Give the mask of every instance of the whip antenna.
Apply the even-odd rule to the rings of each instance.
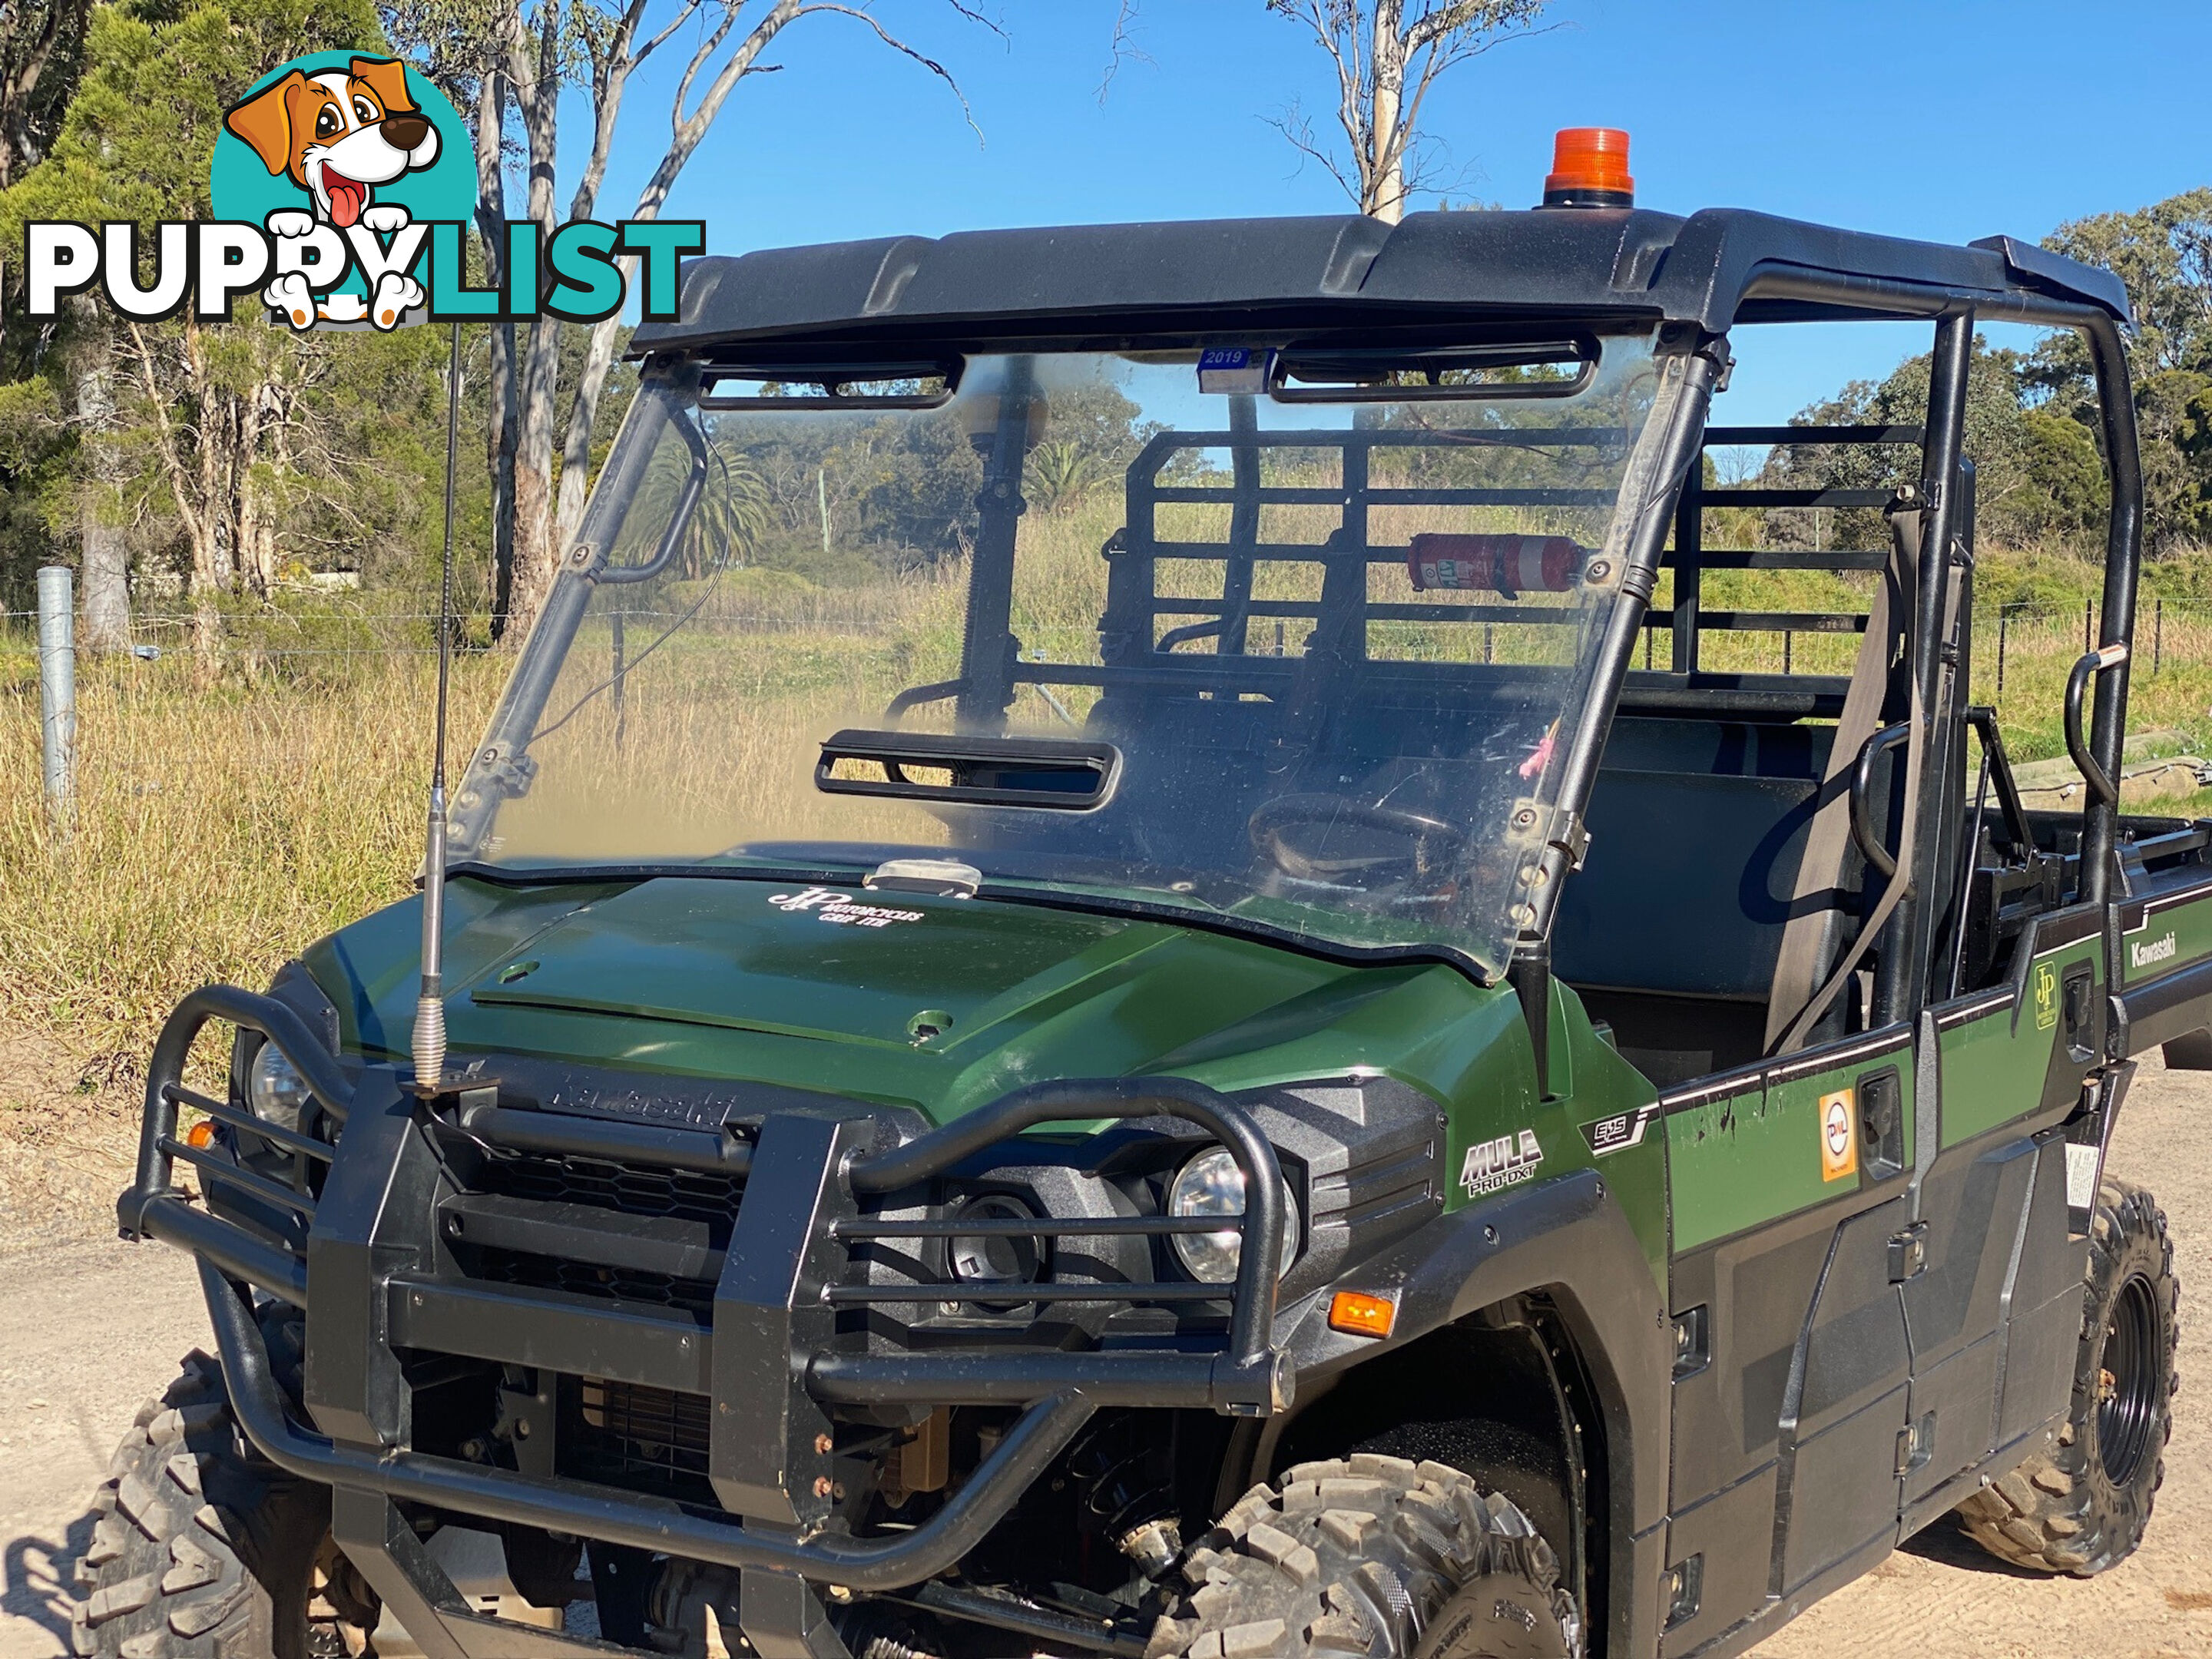
[[[447,836],[446,769],[447,705],[452,641],[453,579],[459,407],[462,362],[460,324],[452,325],[449,372],[443,539],[437,634],[437,684],[434,757],[427,821],[423,882],[421,981],[411,1044],[418,1093],[436,1093],[444,1077],[447,1045],[442,982],[442,939]]]

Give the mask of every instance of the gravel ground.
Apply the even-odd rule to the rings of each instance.
[[[57,1659],[64,1653],[70,1565],[90,1534],[83,1506],[139,1402],[165,1385],[182,1353],[210,1342],[194,1278],[180,1254],[88,1237],[125,1181],[128,1158],[120,1103],[58,1079],[45,1101],[0,1098],[0,1397],[13,1407],[0,1420],[0,1659]],[[1941,1524],[1922,1534],[1869,1576],[1819,1604],[1757,1650],[1757,1659],[1814,1659],[1847,1651],[1856,1659],[2192,1659],[2212,1652],[2212,1419],[2198,1406],[2212,1391],[2212,1322],[2197,1312],[2196,1297],[2212,1292],[2212,1074],[2165,1073],[2153,1060],[2140,1078],[2121,1122],[2112,1167],[2154,1189],[2172,1218],[2184,1287],[2183,1391],[2163,1488],[2146,1545],[2132,1560],[2093,1580],[2046,1579],[2006,1568]],[[33,1104],[55,1108],[28,1127]]]

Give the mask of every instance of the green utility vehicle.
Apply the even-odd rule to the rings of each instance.
[[[2118,280],[2010,240],[1937,247],[1723,210],[1671,217],[1569,183],[1540,210],[1054,228],[860,242],[690,262],[678,315],[638,329],[641,385],[583,524],[451,804],[449,871],[429,860],[447,1048],[416,1012],[422,908],[399,904],[307,947],[264,994],[216,987],[186,999],[158,1042],[124,1231],[197,1255],[217,1342],[140,1421],[99,1500],[77,1650],[125,1658],[975,1656],[1686,1656],[1739,1653],[1944,1516],[2014,1565],[2090,1575],[2138,1543],[2169,1433],[2177,1286],[2157,1205],[2102,1167],[2137,1055],[2202,1064],[2212,1045],[2212,825],[2123,816],[2113,782],[2124,736],[2142,501]],[[2088,805],[2063,816],[2021,811],[1992,714],[1972,705],[1974,489],[1961,435],[1978,322],[2077,330],[2095,367],[2112,504],[2100,644],[2075,668],[2062,712]],[[1712,427],[1732,359],[1778,325],[1918,319],[1933,332],[1930,405],[1911,428]],[[1711,445],[1859,447],[1866,488],[1719,488],[1701,462]],[[186,1085],[187,1051],[210,1021],[235,1030],[227,1098]],[[1741,596],[1773,571],[1855,606],[1754,612]],[[1784,535],[1811,507],[1870,534]]]

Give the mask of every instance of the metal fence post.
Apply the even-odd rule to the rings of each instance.
[[[2084,599],[2084,642],[2083,647],[2085,653],[2096,649],[2094,635],[2094,600]]]
[[[2154,600],[2154,654],[2153,672],[2154,676],[2159,672],[2162,661],[2162,633],[2163,599]]]
[[[41,695],[43,779],[49,813],[57,830],[66,830],[72,816],[74,792],[74,742],[76,732],[72,573],[67,567],[47,566],[37,571],[39,659]]]
[[[1999,609],[1995,696],[1993,700],[2001,702],[2004,682],[2007,637],[2009,617],[2009,606],[2001,605]]]

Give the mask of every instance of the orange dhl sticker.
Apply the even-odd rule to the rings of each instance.
[[[1856,1175],[1857,1169],[1856,1140],[1854,1121],[1854,1091],[1849,1088],[1822,1096],[1819,1103],[1823,1181],[1832,1181]]]

